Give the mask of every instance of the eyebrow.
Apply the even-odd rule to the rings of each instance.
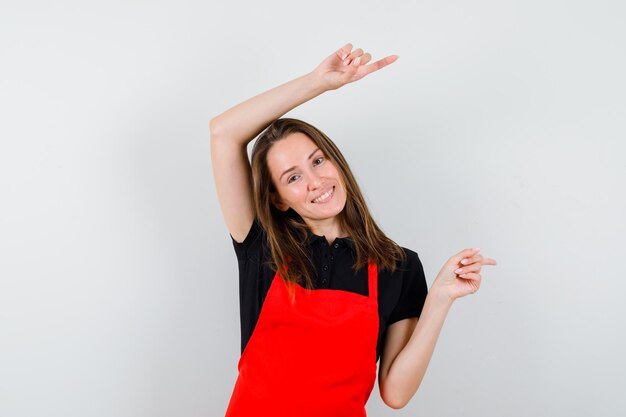
[[[282,180],[282,177],[289,172],[294,170],[298,167],[295,166],[292,166],[292,167],[284,171],[279,178],[279,180]],[[317,148],[308,156],[307,160],[309,160],[313,157],[316,152],[320,150],[321,149]]]

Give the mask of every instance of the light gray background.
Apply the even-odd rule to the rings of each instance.
[[[245,99],[308,72],[346,41],[371,52],[375,60],[392,53],[401,56],[392,66],[305,104],[289,114],[317,125],[337,142],[354,170],[377,220],[392,239],[420,253],[429,285],[448,256],[475,245],[500,265],[483,268],[483,285],[478,293],[460,300],[452,307],[422,386],[406,408],[394,411],[383,404],[376,385],[367,407],[370,416],[622,416],[625,410],[624,277],[626,109],[626,7],[619,1],[498,0],[397,2],[349,1],[184,2],[180,1],[38,1],[2,2],[0,17],[0,416],[223,416],[235,381],[240,342],[236,259],[215,195],[209,153],[208,119]]]

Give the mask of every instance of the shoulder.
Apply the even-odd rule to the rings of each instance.
[[[397,263],[397,270],[404,272],[410,271],[414,271],[417,269],[423,269],[423,266],[417,252],[411,249],[401,246],[400,246],[403,251],[405,255],[405,259],[402,261]]]
[[[417,252],[409,248],[401,247],[405,254],[405,259],[397,264],[396,270],[392,275],[401,280],[404,289],[410,288],[414,291],[423,292],[427,286],[424,268],[419,256]]]

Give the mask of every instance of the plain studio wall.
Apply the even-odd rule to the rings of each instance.
[[[3,2],[0,15],[0,415],[4,417],[218,416],[224,414],[236,377],[240,346],[237,263],[216,197],[210,161],[208,120],[232,105],[310,71],[347,41],[371,53],[374,61],[392,53],[401,56],[396,63],[353,84],[324,94],[287,114],[316,124],[340,146],[354,171],[377,221],[391,238],[419,253],[430,285],[448,256],[476,245],[499,265],[483,267],[481,291],[454,303],[421,387],[407,407],[394,411],[383,404],[376,385],[367,406],[370,416],[622,416],[626,410],[625,309],[626,282],[623,271],[626,228],[626,124],[626,8],[621,1],[465,1],[225,2],[173,1]]]

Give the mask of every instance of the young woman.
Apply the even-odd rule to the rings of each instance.
[[[322,131],[303,121],[280,117],[292,109],[326,91],[333,90],[393,63],[399,57],[392,55],[368,65],[371,55],[347,44],[329,56],[311,72],[240,103],[211,120],[211,155],[219,202],[239,261],[242,352],[238,365],[239,374],[226,413],[228,417],[267,416],[350,416],[366,416],[365,405],[373,388],[379,359],[378,379],[381,397],[388,406],[398,409],[407,404],[421,383],[446,316],[454,300],[479,290],[481,265],[496,265],[495,260],[483,257],[477,248],[463,250],[447,260],[428,292],[423,267],[416,252],[399,246],[385,235],[372,219],[352,172],[338,148]],[[258,135],[249,164],[246,145]]]

